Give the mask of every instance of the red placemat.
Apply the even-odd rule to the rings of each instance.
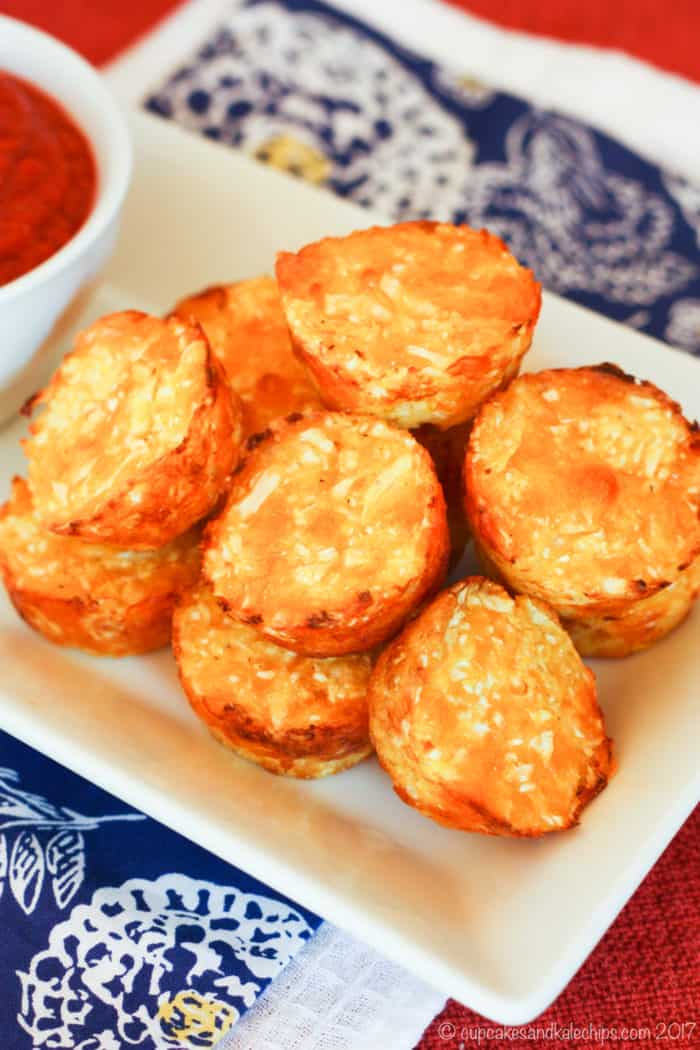
[[[104,64],[148,32],[162,19],[181,4],[175,0],[141,0],[136,3],[117,0],[62,0],[56,3],[48,3],[44,0],[1,0],[0,13],[23,20],[57,37],[78,51],[94,64]]]
[[[675,0],[670,4],[657,0],[591,0],[586,3],[574,0],[447,0],[453,5],[504,26],[568,41],[621,49],[666,69],[700,82],[700,3],[696,0]],[[2,0],[2,13],[26,20],[63,39],[97,64],[108,61],[180,4],[175,0],[141,0],[137,3],[102,0],[97,4],[88,0],[64,0],[56,4],[48,4],[43,0]]]
[[[700,3],[696,0],[673,0],[670,4],[655,0],[505,0],[447,0],[453,5],[508,28],[544,35],[564,41],[623,50],[662,68],[700,82]]]
[[[554,1006],[519,1036],[512,1030],[505,1032],[452,1001],[432,1024],[421,1041],[419,1050],[460,1050],[477,1046],[492,1048],[509,1046],[517,1050],[560,1043],[581,1050],[612,1044],[619,1048],[662,1046],[700,1047],[700,812],[695,811],[596,950]],[[504,25],[569,40],[619,48],[700,81],[700,4],[695,0],[676,0],[671,8],[657,0],[620,0],[614,5],[607,0],[543,0],[527,3],[510,0],[449,0],[455,5]],[[3,0],[2,12],[28,21],[60,37],[95,63],[107,62],[179,5],[171,0],[140,0],[136,5],[117,0],[65,0],[60,4],[47,5],[44,0]]]

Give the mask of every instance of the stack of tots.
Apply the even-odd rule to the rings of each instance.
[[[275,281],[270,276],[214,288],[182,300],[165,321],[132,312],[106,317],[83,334],[37,403],[45,406],[26,442],[29,482],[18,480],[0,518],[0,558],[8,592],[24,619],[54,641],[112,655],[154,648],[171,637],[182,684],[194,710],[220,742],[272,772],[307,778],[340,772],[376,751],[400,798],[443,825],[498,835],[534,836],[574,826],[587,803],[606,785],[614,764],[592,674],[579,655],[621,656],[653,643],[684,619],[700,587],[700,438],[675,404],[649,383],[639,383],[609,364],[516,376],[540,312],[540,286],[495,236],[463,227],[419,222],[329,238],[278,258]],[[473,576],[440,593],[451,554],[460,553],[469,534],[492,580]]]
[[[26,407],[28,412],[41,403],[44,409],[23,444],[29,463],[29,482],[15,478],[11,497],[0,513],[0,562],[8,594],[23,619],[56,643],[114,656],[144,652],[169,644],[173,608],[180,593],[195,582],[199,573],[200,520],[211,511],[225,491],[239,455],[241,436],[241,407],[199,327],[176,320],[166,322],[131,310],[104,318],[82,333],[45,390]]]

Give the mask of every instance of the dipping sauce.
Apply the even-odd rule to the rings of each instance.
[[[30,271],[56,253],[82,226],[93,206],[96,189],[96,166],[90,145],[85,136],[59,103],[25,80],[0,70],[0,286]]]

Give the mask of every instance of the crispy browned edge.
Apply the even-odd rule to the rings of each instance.
[[[372,714],[374,707],[382,704],[381,695],[389,691],[384,683],[385,669],[395,649],[409,646],[414,633],[421,628],[416,617],[404,629],[381,653],[372,671],[368,692],[370,715],[370,737],[380,764],[392,781],[393,790],[403,802],[445,827],[490,835],[524,838],[538,838],[555,831],[566,831],[578,825],[581,812],[606,786],[615,769],[612,739],[606,736],[594,765],[598,776],[589,788],[582,779],[576,792],[577,803],[568,824],[555,828],[534,827],[527,829],[518,829],[489,812],[487,808],[465,794],[443,783],[439,785],[443,806],[432,805],[412,797],[396,780],[396,771],[383,755],[381,738],[377,734]],[[467,577],[443,591],[434,601],[439,600],[459,590],[474,577]],[[599,711],[595,681],[591,673],[592,702]],[[558,620],[556,613],[544,603],[540,603]]]
[[[251,715],[244,705],[235,701],[233,688],[231,702],[225,705],[223,718],[213,714],[207,704],[207,698],[199,693],[184,673],[183,666],[180,622],[176,611],[173,622],[172,644],[181,685],[194,711],[218,741],[245,759],[254,762],[272,773],[305,779],[323,777],[351,767],[369,755],[373,751],[368,734],[367,718],[344,719],[333,725],[309,725],[302,729],[278,729]]]
[[[458,393],[460,377],[473,375],[475,368],[486,369],[483,356],[458,358],[447,370],[446,375],[450,381],[442,386],[437,385],[434,379],[408,377],[400,386],[385,391],[386,395],[381,402],[382,412],[378,414],[388,418],[390,414],[384,410],[396,403],[435,399],[436,405],[445,402],[452,406],[452,415],[447,421],[435,420],[433,425],[446,429],[457,426],[473,417],[477,406],[466,411],[457,407],[462,400]],[[365,390],[364,381],[356,378],[340,364],[330,364],[319,359],[316,353],[307,349],[304,343],[290,327],[290,336],[294,352],[306,368],[327,407],[340,411],[374,414],[372,408],[374,400]],[[513,325],[513,334],[520,333],[523,337],[523,347],[506,368],[498,387],[506,384],[518,372],[521,360],[530,347],[534,331],[541,309],[541,286],[528,267],[521,268],[533,278],[534,305],[531,318],[527,322]],[[294,258],[328,240],[338,240],[343,238],[329,237],[306,246],[296,253],[288,252],[278,253],[275,271],[279,284],[283,284],[283,275],[288,259]],[[445,224],[430,219],[396,224],[400,226],[410,225],[428,231]],[[503,249],[512,254],[503,240],[487,230],[481,228],[480,232],[499,242]],[[376,226],[369,229],[385,228]]]
[[[216,597],[223,610],[241,621],[257,628],[272,642],[302,655],[313,656],[339,656],[373,649],[396,633],[419,603],[439,589],[447,571],[450,549],[445,500],[430,454],[419,444],[420,450],[435,480],[435,493],[430,505],[437,515],[421,586],[406,600],[409,584],[391,601],[385,602],[380,611],[370,618],[367,612],[373,601],[370,591],[359,591],[341,613],[332,615],[322,610],[307,616],[303,621],[284,629],[284,637],[266,625],[261,613],[253,611],[245,615],[239,615],[224,598]],[[249,452],[273,438],[274,432],[269,428],[248,438],[244,448]],[[216,546],[217,518],[207,525],[204,536],[203,557]],[[294,423],[305,417],[303,413],[290,413],[282,422]],[[352,627],[345,621],[360,618]],[[239,464],[239,471],[245,463],[245,456]]]
[[[108,612],[103,612],[103,621],[112,630],[118,626],[120,634],[108,642],[93,633],[86,622],[86,617],[94,617],[100,610],[102,602],[94,597],[86,600],[78,598],[63,599],[42,594],[39,588],[20,587],[16,582],[7,562],[0,551],[0,569],[8,595],[15,609],[26,623],[53,643],[66,647],[74,647],[98,655],[114,656],[135,655],[159,649],[169,644],[173,611],[180,590],[173,590],[144,599],[123,609],[121,621],[115,624],[115,603],[110,599]],[[43,618],[60,628],[64,635],[60,641],[44,632],[40,625]],[[10,500],[0,507],[0,522],[10,514]],[[195,567],[193,577],[199,571]]]
[[[577,805],[568,824],[549,829],[534,827],[527,829],[518,829],[490,814],[488,810],[467,797],[443,785],[441,791],[446,802],[444,810],[421,803],[413,799],[399,786],[392,782],[394,791],[401,800],[441,825],[448,828],[502,837],[539,838],[552,833],[570,830],[579,825],[582,811],[607,785],[610,776],[599,770],[594,784],[588,789],[582,781],[577,791]],[[607,757],[606,764],[613,765],[612,740],[607,737],[604,746]],[[461,817],[456,820],[446,814],[457,809]],[[391,778],[391,773],[377,752],[379,762]]]
[[[664,638],[685,621],[700,593],[700,569],[697,584],[686,588],[681,602],[671,586],[665,585],[650,596],[651,600],[658,602],[668,596],[661,607],[655,608],[653,623],[644,621],[646,595],[628,602],[624,609],[587,615],[582,613],[575,617],[559,614],[562,625],[569,634],[576,648],[583,657],[619,659],[648,648]],[[507,579],[481,543],[475,539],[474,547],[478,562],[485,573],[512,593],[521,593]],[[669,617],[669,611],[674,605],[676,610]],[[681,577],[673,585],[680,585]]]
[[[340,366],[325,364],[312,352],[306,350],[302,343],[291,333],[292,345],[295,353],[307,370],[327,407],[334,410],[364,414],[378,414],[371,410],[376,400],[367,395],[364,384]],[[468,373],[474,367],[467,364],[460,367],[452,366],[449,370],[452,382],[444,391],[423,380],[409,379],[399,387],[391,390],[381,402],[382,409],[404,402],[431,400],[435,402],[435,412],[441,411],[443,403],[451,405],[450,416],[446,421],[438,419],[432,424],[446,430],[470,421],[478,410],[479,405],[472,405],[470,398],[468,409],[456,407],[464,400],[457,390],[460,375]],[[501,389],[519,369],[522,359],[530,348],[539,309],[532,322],[514,327],[519,330],[525,328],[525,344],[520,352],[511,361],[498,383],[497,389]],[[483,366],[483,357],[462,359],[462,361],[479,361]]]

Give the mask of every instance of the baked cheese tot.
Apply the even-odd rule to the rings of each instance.
[[[78,538],[58,535],[44,528],[33,509],[30,491],[24,479],[14,478],[11,498],[0,510],[0,568],[9,597],[24,620],[52,642],[98,654],[114,656],[142,653],[169,644],[173,607],[179,593],[193,584],[200,572],[199,530],[192,530],[166,546],[155,551],[128,551],[87,543]]]
[[[552,611],[545,604],[525,596],[512,597],[496,583],[473,576],[441,593],[379,657],[369,688],[370,734],[381,763],[390,776],[399,798],[439,823],[459,829],[498,835],[535,836],[575,826],[585,805],[604,787],[611,772],[611,745],[596,698],[595,681]]]
[[[430,456],[409,433],[368,417],[323,412],[306,415],[293,414],[248,441],[250,449],[232,483],[226,508],[207,530],[203,571],[226,610],[239,620],[255,626],[272,641],[306,655],[337,655],[371,649],[395,633],[418,603],[439,584],[445,572],[449,543],[444,499]]]
[[[234,620],[223,611],[207,584],[201,584],[183,599],[174,616],[173,644],[182,684],[194,710],[217,739],[240,755],[272,772],[302,778],[322,777],[351,767],[372,752],[368,729],[367,685],[374,658],[369,654],[322,658],[300,656],[265,639],[256,629]]]
[[[501,240],[487,231],[431,222],[410,222],[388,227],[375,227],[340,238],[326,238],[295,253],[279,253],[276,270],[284,309],[296,351],[313,376],[324,401],[331,408],[379,416],[409,429],[428,422],[445,429],[471,419],[485,397],[518,371],[520,361],[530,345],[540,306],[540,288],[530,271],[520,266]]]
[[[238,459],[241,436],[241,407],[199,327],[176,319],[164,321],[132,310],[104,317],[78,335],[75,347],[29,409],[42,404],[43,412],[30,428],[31,437],[23,443],[29,462],[29,483],[41,522],[56,533],[132,549],[154,549],[163,546],[211,511],[224,491]]]
[[[213,351],[224,368],[229,381],[240,397],[243,405],[243,437],[262,431],[272,419],[298,411],[318,409],[324,407],[308,374],[293,353],[288,327],[282,310],[276,282],[269,275],[256,278],[223,286],[213,287],[179,302],[173,312],[184,320],[193,319],[201,325]]]
[[[465,464],[466,509],[474,537],[487,565],[513,589],[547,600],[563,618],[580,650],[587,655],[621,656],[652,644],[683,619],[697,594],[700,547],[700,434],[684,418],[678,405],[652,384],[635,380],[612,365],[527,374],[486,402],[472,428]]]

